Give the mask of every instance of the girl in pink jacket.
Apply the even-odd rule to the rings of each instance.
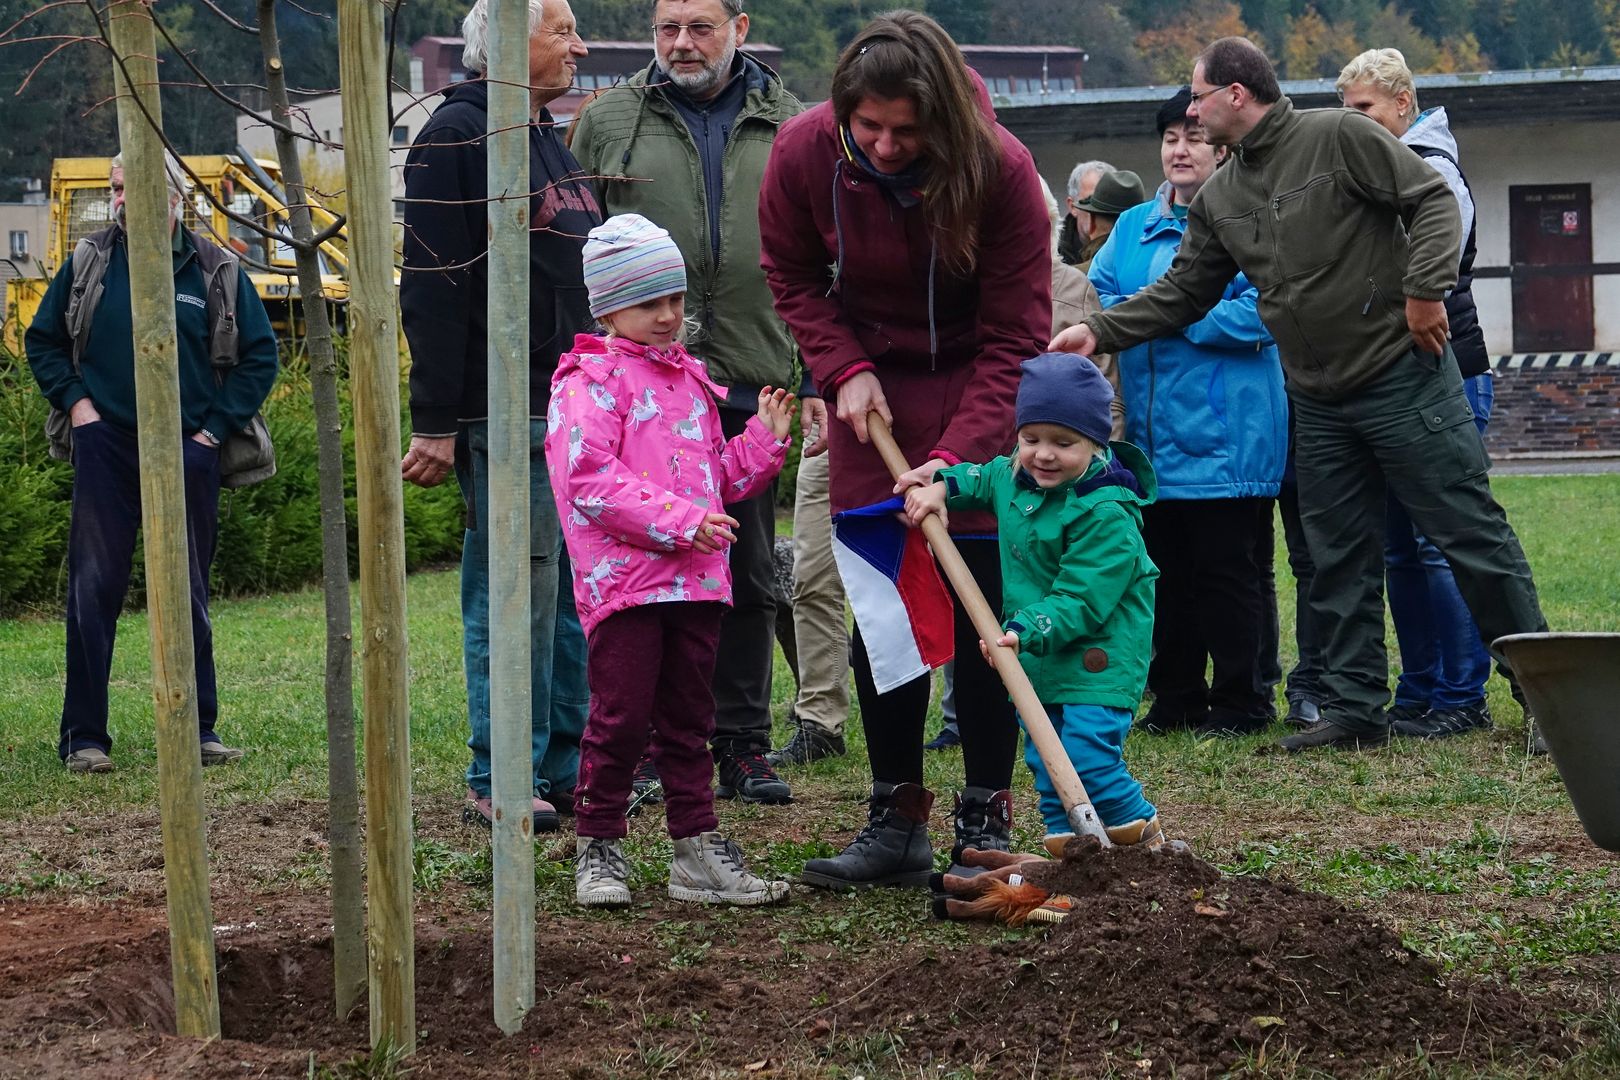
[[[686,282],[683,256],[667,233],[638,215],[618,215],[590,231],[582,258],[591,311],[608,333],[578,336],[553,377],[545,449],[572,567],[574,593],[587,641],[591,706],[582,743],[577,799],[576,901],[583,906],[624,906],[632,901],[621,847],[634,767],[647,748],[662,779],[669,831],[675,845],[668,892],[676,900],[753,905],[775,902],[787,895],[787,882],[763,880],[748,871],[738,846],[717,832],[709,741],[714,729],[715,703],[710,689],[722,616],[732,600],[728,552],[738,522],[724,512],[724,503],[757,495],[779,473],[786,456],[793,394],[767,387],[760,393],[758,415],[729,443],[723,438],[715,399],[727,396],[681,344]]]

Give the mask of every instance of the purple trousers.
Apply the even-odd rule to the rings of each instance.
[[[715,700],[711,689],[724,604],[713,602],[663,602],[623,609],[600,621],[588,635],[587,668],[591,699],[581,750],[576,806],[576,834],[589,838],[623,838],[627,832],[626,816],[634,770],[644,750],[649,750],[662,782],[669,834],[678,840],[716,829],[713,787],[714,764],[708,745],[715,728]]]

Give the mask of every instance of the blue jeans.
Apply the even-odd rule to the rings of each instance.
[[[1395,704],[1423,706],[1441,710],[1477,706],[1485,700],[1485,683],[1490,673],[1490,658],[1446,559],[1413,525],[1403,505],[1391,494],[1388,502],[1385,564],[1388,602],[1399,645],[1402,669],[1395,692]],[[1495,392],[1490,373],[1463,379],[1463,387],[1480,433],[1484,431],[1492,410]]]
[[[70,530],[67,553],[66,684],[59,739],[59,757],[93,747],[109,752],[113,743],[108,730],[109,682],[117,620],[127,595],[142,506],[137,436],[102,420],[73,429],[73,478]],[[192,632],[200,741],[212,740],[218,711],[211,625],[208,610],[208,578],[216,547],[219,486],[219,452],[187,438],[182,445]]]
[[[1123,757],[1123,746],[1134,719],[1130,710],[1096,705],[1048,705],[1047,714],[1105,826],[1116,826],[1152,817],[1157,809],[1144,797],[1140,783],[1130,774]],[[1032,773],[1048,835],[1074,832],[1033,741],[1025,735],[1025,760]]]
[[[585,664],[585,640],[573,600],[568,563],[544,454],[545,422],[530,420],[530,596],[532,748],[535,792],[543,798],[553,792],[571,792],[577,780],[580,743],[589,701]],[[466,783],[479,798],[490,794],[489,637],[489,550],[488,545],[489,467],[487,422],[463,424],[456,443],[456,475],[468,510],[460,577],[471,758]]]

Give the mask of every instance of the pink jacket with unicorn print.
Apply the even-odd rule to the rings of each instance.
[[[703,364],[678,344],[663,352],[621,339],[582,334],[560,359],[552,384],[545,448],[551,483],[572,564],[573,588],[581,622],[587,634],[608,615],[632,606],[671,601],[733,601],[728,553],[703,554],[693,548],[692,538],[708,513],[758,494],[778,474],[786,458],[788,440],[778,441],[757,418],[750,419],[743,435],[724,441],[716,403],[727,391],[711,381]]]

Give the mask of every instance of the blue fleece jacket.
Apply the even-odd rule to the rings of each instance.
[[[1239,273],[1211,312],[1195,324],[1118,353],[1122,395],[1126,402],[1126,439],[1145,450],[1158,477],[1160,500],[1178,500],[1276,496],[1283,472],[1287,442],[1287,407],[1278,352],[1257,311],[1258,291]],[[1156,281],[1171,267],[1187,223],[1174,215],[1167,182],[1151,200],[1124,212],[1088,272],[1106,310]]]

